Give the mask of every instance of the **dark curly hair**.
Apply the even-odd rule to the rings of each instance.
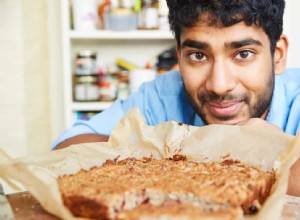
[[[195,26],[197,22],[205,22],[206,24],[227,27],[243,21],[247,25],[255,25],[262,28],[269,38],[271,46],[271,52],[273,53],[277,42],[283,30],[283,16],[285,5],[285,0],[166,0],[169,10],[169,19],[170,27],[178,44],[180,44],[180,36],[181,32],[184,27],[191,27]]]

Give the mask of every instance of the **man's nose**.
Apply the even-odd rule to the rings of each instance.
[[[232,72],[228,66],[226,66],[224,61],[218,60],[220,61],[215,61],[211,67],[206,83],[206,89],[209,91],[213,92],[218,95],[224,95],[233,90],[236,86],[236,79]]]

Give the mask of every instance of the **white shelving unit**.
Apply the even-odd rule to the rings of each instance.
[[[88,32],[84,33],[76,31],[70,30],[69,34],[69,38],[72,39],[82,39],[111,40],[146,40],[169,40],[173,38],[172,32],[156,30],[158,31],[148,30],[143,30],[121,31],[113,31],[105,30]]]
[[[98,59],[102,59],[103,63],[110,64],[115,63],[116,58],[122,58],[143,67],[149,60],[153,60],[161,52],[168,49],[176,44],[170,31],[152,31],[148,30],[120,31],[114,31],[102,30],[87,32],[79,32],[70,29],[70,0],[61,0],[62,39],[63,66],[64,104],[64,121],[65,128],[70,127],[76,119],[76,112],[81,111],[101,111],[107,108],[111,105],[111,102],[77,102],[73,101],[73,81],[72,83],[73,66],[75,58],[77,52],[87,49],[97,52]]]

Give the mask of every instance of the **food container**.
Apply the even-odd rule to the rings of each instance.
[[[124,31],[133,30],[137,28],[137,16],[131,9],[127,8],[116,8],[104,14],[104,23],[105,29],[110,30],[120,31]]]
[[[149,30],[158,29],[159,25],[159,4],[158,0],[143,0],[142,3],[142,9],[139,14],[139,22],[138,28],[140,29],[144,29]]]
[[[76,76],[75,80],[74,93],[74,100],[77,101],[99,101],[98,79],[98,75],[94,75],[96,76]]]
[[[73,0],[73,9],[74,25],[74,29],[77,31],[93,31],[97,29],[96,25],[98,17],[97,12],[97,1],[95,0]]]
[[[78,52],[76,57],[75,66],[75,74],[78,75],[88,75],[97,74],[97,66],[96,64],[97,56],[96,52],[94,52],[90,50],[83,50],[79,52]]]

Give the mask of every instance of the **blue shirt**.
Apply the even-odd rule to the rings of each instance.
[[[155,80],[142,85],[137,92],[132,94],[128,99],[115,101],[110,108],[96,115],[88,121],[78,120],[71,128],[67,130],[54,142],[53,147],[61,142],[71,137],[81,134],[88,134],[93,133],[106,135],[110,135],[111,131],[123,116],[133,107],[138,107],[146,119],[146,124],[154,126],[165,121],[175,121],[196,126],[204,126],[205,124],[202,119],[198,116],[192,108],[187,99],[180,73],[177,71],[170,71],[170,72],[157,76]],[[271,107],[266,120],[278,126],[285,132],[294,135],[300,130],[300,69],[288,69],[285,73],[275,77],[275,87]]]

